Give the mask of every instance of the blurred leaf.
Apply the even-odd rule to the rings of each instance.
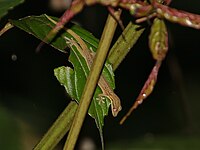
[[[3,107],[0,106],[0,139],[0,149],[9,150],[20,150],[22,147],[20,131],[20,129],[17,123],[16,117],[14,116],[7,110]]]
[[[19,5],[19,4],[24,2],[24,0],[0,0],[0,19],[7,14],[9,10],[14,8],[15,6]]]
[[[165,57],[168,50],[168,35],[166,26],[164,21],[158,18],[155,18],[153,22],[153,24],[151,28],[151,31],[149,37],[149,44],[150,50],[154,59],[156,60],[160,60],[160,61],[164,60]]]

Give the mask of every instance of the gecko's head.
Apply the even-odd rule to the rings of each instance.
[[[121,105],[118,105],[118,107],[115,107],[112,103],[111,106],[112,114],[115,118],[122,109]]]

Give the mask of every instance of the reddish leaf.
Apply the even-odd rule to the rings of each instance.
[[[152,70],[149,76],[142,89],[140,93],[135,102],[128,112],[122,119],[120,122],[120,124],[124,124],[123,123],[132,112],[132,111],[138,107],[138,105],[140,105],[143,101],[145,99],[151,94],[154,88],[155,84],[157,80],[157,77],[159,69],[161,65],[161,61],[157,61]]]
[[[194,28],[196,29],[200,29],[200,15],[194,14],[180,10],[179,10],[163,5],[160,4],[155,2],[154,4],[153,2],[153,4],[156,9],[156,11],[159,16],[160,17],[164,18],[172,22],[181,24],[181,25]]]

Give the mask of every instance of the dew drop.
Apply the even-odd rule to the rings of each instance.
[[[90,138],[88,137],[84,137],[80,142],[79,149],[82,150],[95,150],[96,148],[95,142]]]
[[[12,54],[11,57],[12,61],[17,61],[17,55],[16,54]]]
[[[147,95],[144,93],[141,95],[145,98]]]

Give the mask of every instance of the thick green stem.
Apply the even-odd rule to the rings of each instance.
[[[75,146],[79,134],[88,109],[95,89],[98,81],[108,53],[109,52],[109,48],[111,43],[117,26],[117,22],[109,15],[98,47],[89,75],[84,89],[82,95],[77,112],[76,113],[66,142],[64,148],[64,150],[73,150]]]
[[[43,137],[41,141],[38,143],[34,149],[35,150],[52,150],[59,142],[67,132],[70,129],[71,125],[73,119],[78,106],[76,102],[75,101],[71,101],[68,105],[60,115],[49,130],[48,131]]]
[[[109,62],[112,64],[113,68],[113,70],[117,70],[116,69],[128,53],[133,46],[137,41],[141,34],[143,33],[144,29],[145,28],[141,28],[139,25],[135,25],[131,21],[125,29],[123,33],[118,39],[115,43],[110,51],[108,58]]]

